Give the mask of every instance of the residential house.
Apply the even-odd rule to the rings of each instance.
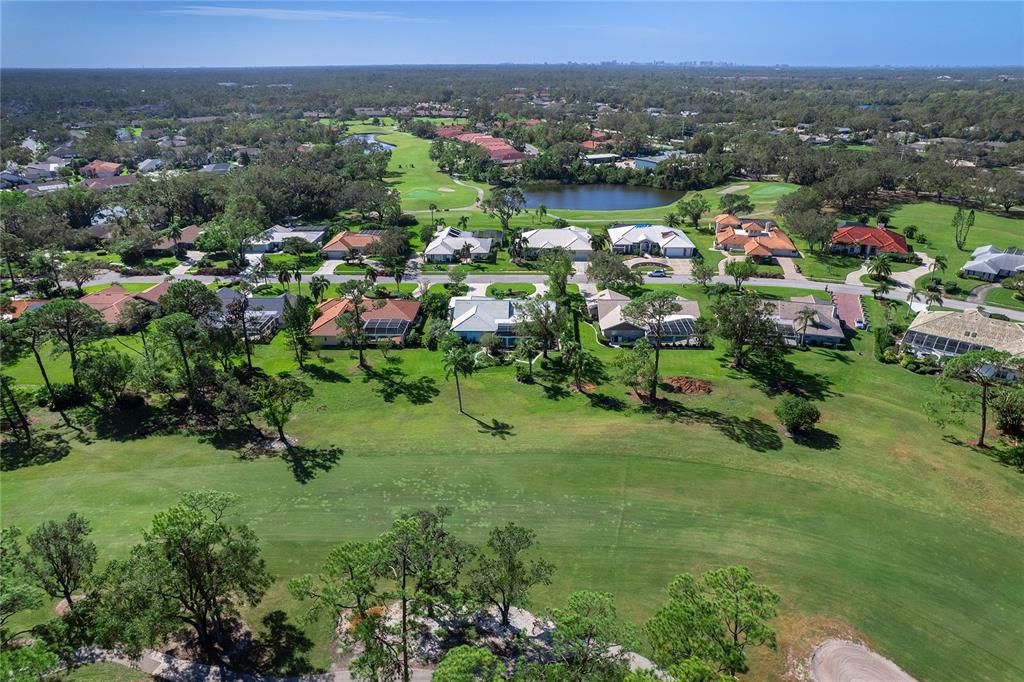
[[[583,159],[585,163],[592,165],[607,164],[616,162],[617,160],[621,158],[618,154],[610,153],[596,153],[585,155]]]
[[[586,229],[574,226],[570,226],[562,229],[545,228],[529,230],[522,233],[522,238],[525,242],[525,252],[528,258],[538,258],[543,252],[558,248],[564,249],[572,254],[573,260],[580,261],[587,260],[592,252],[591,235]]]
[[[163,167],[164,163],[161,159],[156,159],[148,158],[138,164],[138,171],[144,173],[154,172]]]
[[[9,170],[0,171],[0,188],[6,189],[18,186],[31,184],[32,181],[20,173]]]
[[[659,255],[669,258],[690,258],[696,253],[696,246],[681,230],[660,225],[637,224],[609,228],[608,233],[611,249],[614,253],[627,254],[642,254]]]
[[[795,297],[788,301],[778,301],[773,303],[775,309],[771,316],[786,343],[797,346],[803,338],[804,344],[811,345],[837,347],[845,341],[845,335],[836,307],[831,303],[822,303],[812,296]],[[805,324],[799,320],[802,311],[809,308],[815,312],[813,320]]]
[[[652,170],[656,168],[661,164],[670,159],[677,159],[691,161],[701,158],[701,154],[691,154],[681,150],[671,150],[660,154],[633,158],[631,161],[634,168],[638,170]]]
[[[627,319],[623,311],[631,299],[627,296],[606,288],[588,300],[588,312],[597,323],[603,337],[612,345],[630,345],[642,338],[651,337],[651,329]],[[666,317],[661,332],[661,345],[689,345],[693,343],[697,320],[700,316],[699,305],[694,301],[677,298],[678,311]]]
[[[111,325],[118,325],[121,314],[129,301],[137,300],[153,304],[166,289],[168,282],[161,282],[141,292],[130,292],[118,284],[114,284],[102,290],[88,294],[78,299],[81,302],[99,312],[105,322]]]
[[[999,320],[985,315],[977,309],[962,311],[921,311],[915,318],[900,341],[900,348],[919,357],[931,356],[943,360],[976,350],[994,350],[1008,353],[1011,357],[1019,360],[1024,359],[1024,326],[1017,322]]]
[[[138,179],[133,175],[118,176],[86,179],[82,181],[81,186],[92,191],[101,192],[110,189],[119,188],[133,185]]]
[[[873,227],[857,223],[840,224],[832,235],[830,248],[831,252],[866,257],[870,257],[880,253],[887,253],[897,255],[906,255],[910,253],[910,249],[904,237],[896,232],[885,228],[881,226]]]
[[[16,189],[21,192],[32,197],[66,189],[70,186],[66,181],[57,179],[25,185],[19,185]]]
[[[465,231],[452,227],[445,227],[437,233],[423,251],[424,262],[439,263],[447,263],[458,262],[467,257],[473,260],[481,260],[487,257],[494,246],[494,240],[490,238],[478,237],[471,232]]]
[[[248,297],[234,289],[227,287],[223,287],[217,290],[217,297],[221,303],[221,310],[212,323],[216,326],[222,326],[226,325],[229,308],[234,302],[247,299],[248,303],[245,320],[248,337],[253,340],[268,341],[284,326],[284,316],[286,304],[294,305],[298,304],[298,298],[291,294],[269,297],[252,296]]]
[[[65,161],[70,161],[74,159],[76,155],[74,150],[69,146],[63,145],[55,148],[49,151],[48,156],[58,158]]]
[[[468,343],[478,343],[483,335],[488,333],[496,335],[506,348],[515,346],[519,339],[518,324],[521,320],[519,313],[520,302],[514,299],[496,299],[484,296],[459,296],[450,298],[449,311],[451,323],[451,331]],[[554,305],[549,300],[545,305]]]
[[[241,166],[235,163],[227,162],[221,162],[219,163],[212,163],[204,165],[199,169],[199,172],[219,174],[227,173],[241,168]]]
[[[251,242],[246,248],[246,253],[266,253],[280,251],[286,239],[300,239],[319,246],[322,242],[325,233],[323,229],[315,227],[287,227],[276,225],[265,231],[261,237]]]
[[[366,234],[358,232],[342,231],[334,236],[321,247],[321,254],[328,259],[349,259],[367,252],[381,237],[376,234]]]
[[[25,312],[36,309],[49,302],[45,299],[30,298],[20,299],[17,298],[10,300],[10,307],[7,311],[0,313],[0,319],[11,321],[19,319]]]
[[[777,257],[798,257],[800,254],[790,238],[783,232],[773,220],[769,219],[740,218],[730,214],[721,214],[714,217],[715,237],[714,248],[724,251],[743,254],[756,259],[769,259]]]
[[[119,175],[125,167],[121,164],[99,160],[95,160],[81,167],[79,171],[84,178],[109,178]]]
[[[45,180],[53,178],[57,175],[56,171],[60,166],[57,164],[51,164],[43,162],[37,162],[28,164],[22,168],[21,173],[23,176],[33,182],[41,180]]]
[[[360,317],[363,322],[363,333],[371,342],[387,338],[400,345],[404,344],[410,331],[414,329],[419,316],[420,306],[418,301],[403,299],[367,299],[366,309]],[[310,329],[310,336],[319,346],[343,346],[349,344],[337,323],[338,316],[352,310],[352,302],[346,298],[334,298],[325,301],[317,306],[317,317]]]
[[[973,250],[971,260],[965,264],[961,271],[962,275],[966,277],[973,277],[993,282],[999,281],[1015,275],[1024,273],[1024,249],[1015,248],[1001,249],[991,245],[986,245]]]
[[[173,240],[170,236],[164,236],[149,248],[148,251],[157,252],[173,252],[177,250],[185,251],[193,249],[199,236],[204,230],[196,225],[191,225],[181,229],[181,233],[177,241]]]

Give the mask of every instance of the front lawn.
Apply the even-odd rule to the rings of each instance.
[[[501,298],[522,298],[533,295],[536,291],[536,287],[532,284],[528,283],[495,283],[488,286],[486,290],[486,295],[490,297]]]
[[[323,263],[323,258],[316,252],[296,255],[281,253],[268,254],[264,256],[268,264],[268,269],[273,272],[277,272],[284,268],[292,272],[297,268],[303,273],[314,273]]]
[[[1024,300],[1016,296],[1012,290],[1000,287],[989,290],[985,295],[985,304],[989,305],[1015,309],[1024,310]]]

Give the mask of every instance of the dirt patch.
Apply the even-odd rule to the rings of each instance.
[[[440,187],[436,189],[438,192],[447,193],[451,193],[455,192],[455,189],[447,187]]]
[[[686,376],[676,376],[666,378],[665,383],[669,386],[671,391],[677,393],[693,395],[702,394],[710,394],[712,391],[712,383],[709,381]]]
[[[731,186],[719,191],[718,194],[724,195],[738,192],[746,190],[750,188],[750,186],[741,184]]]
[[[842,639],[830,639],[820,644],[813,652],[810,659],[810,679],[816,682],[845,682],[849,680],[888,682],[916,682],[914,678],[905,672],[894,663],[860,644]]]
[[[805,681],[810,680],[810,658],[817,645],[828,639],[839,639],[851,641],[864,641],[864,637],[854,628],[844,621],[815,615],[792,614],[779,617],[777,622],[778,640],[778,652],[770,652],[764,649],[753,652],[752,658],[758,669],[770,671],[772,678]]]
[[[591,383],[583,383],[581,388],[578,388],[575,384],[571,385],[570,390],[571,392],[578,393],[586,394],[588,395],[593,394],[597,387]]]

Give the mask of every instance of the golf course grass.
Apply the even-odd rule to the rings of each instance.
[[[475,189],[457,184],[448,176],[440,172],[429,156],[430,141],[392,128],[362,124],[348,126],[351,134],[374,133],[378,140],[395,146],[388,167],[387,181],[395,186],[401,194],[403,209],[407,211],[425,211],[433,204],[441,208],[461,208],[473,205],[478,197]]]
[[[575,393],[552,365],[537,368],[538,385],[517,384],[511,366],[489,368],[462,381],[468,416],[457,415],[453,383],[446,381],[438,353],[411,349],[392,354],[393,364],[370,351],[371,374],[358,373],[350,351],[325,351],[311,359],[314,397],[301,405],[287,429],[302,448],[295,457],[241,460],[230,446],[208,438],[180,434],[144,435],[138,431],[163,419],[142,411],[106,420],[103,436],[80,443],[67,433],[72,452],[59,461],[3,472],[3,524],[28,528],[76,510],[92,520],[102,561],[125,553],[154,515],[188,489],[207,488],[237,492],[242,499],[236,517],[251,524],[262,540],[264,557],[278,581],[249,621],[280,607],[297,619],[302,609],[286,594],[286,579],[315,570],[334,542],[374,537],[403,511],[440,504],[452,507],[454,530],[474,542],[482,541],[490,527],[511,520],[537,529],[541,552],[557,566],[553,584],[535,592],[534,611],[557,605],[572,590],[588,588],[613,592],[622,615],[640,623],[655,611],[673,574],[741,563],[781,595],[779,653],[757,654],[752,679],[775,679],[785,671],[787,651],[804,651],[821,627],[846,628],[920,679],[1018,679],[1023,675],[1024,593],[1019,566],[1024,563],[1024,476],[961,443],[972,438],[974,424],[942,430],[923,415],[936,380],[873,360],[870,335],[862,334],[849,350],[793,351],[775,376],[817,399],[824,418],[805,444],[782,435],[772,411],[777,398],[759,377],[731,370],[721,348],[663,352],[662,374],[708,378],[714,390],[707,396],[671,396],[673,408],[661,417],[643,412],[616,381],[603,382],[592,397]],[[272,344],[258,347],[257,362],[269,372],[297,370],[280,334]],[[317,665],[328,663],[331,635],[328,622],[310,624]],[[584,326],[581,337],[609,368],[620,351],[597,346],[595,333]],[[23,362],[9,370],[18,383],[39,385],[35,364]],[[66,358],[50,360],[52,380],[68,381]],[[673,285],[672,290],[708,304],[699,285]],[[765,287],[777,297],[808,292]],[[877,302],[867,301],[870,317],[882,319]],[[37,411],[34,417],[56,423],[54,416]]]

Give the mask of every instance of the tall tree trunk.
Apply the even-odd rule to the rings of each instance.
[[[17,282],[14,273],[11,261],[9,258],[5,259],[5,260],[10,281],[11,281],[12,289],[17,290]]]
[[[660,337],[656,339],[655,346],[655,356],[654,375],[652,381],[650,395],[650,399],[652,403],[656,401],[657,397],[657,391],[660,361]]]
[[[248,311],[243,310],[242,313],[241,318],[243,337],[243,343],[246,355],[247,362],[247,366],[250,371],[253,370],[251,352],[251,345],[247,329],[246,315],[244,314]]]
[[[73,384],[77,390],[80,390],[80,382],[78,374],[77,349],[74,343],[69,343],[68,346],[70,358],[70,362],[73,380]]]
[[[410,678],[408,643],[408,620],[407,611],[408,601],[406,589],[407,587],[407,575],[408,571],[406,559],[403,558],[402,576],[401,621],[402,654],[403,660],[403,682],[409,682]]]
[[[70,420],[63,409],[59,405],[41,357],[36,347],[32,343],[32,351],[50,398],[53,409],[57,410],[60,415],[67,426],[71,426]]]
[[[988,390],[988,386],[983,383],[982,388],[981,415],[981,427],[979,437],[977,443],[978,447],[986,447],[985,438],[987,428]]]
[[[32,443],[32,439],[30,427],[26,417],[19,404],[8,383],[6,381],[2,382],[3,390],[14,410],[24,432],[26,441],[30,447]]]
[[[459,414],[464,414],[463,404],[462,400],[461,391],[458,372],[453,372],[457,393],[458,406],[458,410]]]
[[[183,364],[183,369],[185,373],[188,393],[190,403],[193,401],[195,393],[193,379],[183,339],[179,336],[176,336]]]

